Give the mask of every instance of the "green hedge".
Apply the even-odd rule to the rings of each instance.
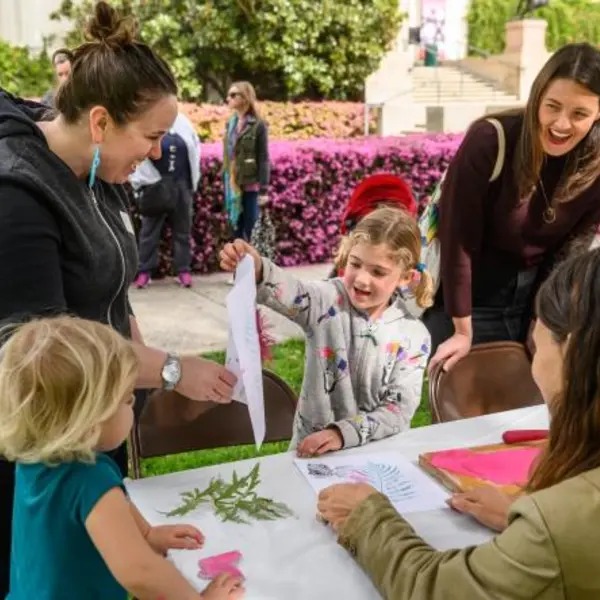
[[[581,41],[587,41],[594,44],[600,44],[600,4],[594,0],[551,0],[549,5],[535,11],[532,16],[545,19],[548,24],[546,42],[548,50],[552,51],[567,43]],[[468,41],[470,46],[495,54],[503,53],[505,23],[515,16],[518,0],[471,0],[468,16]]]
[[[31,54],[27,48],[12,46],[0,39],[0,87],[23,97],[41,97],[53,84],[53,70],[49,59],[45,51],[36,56]]]

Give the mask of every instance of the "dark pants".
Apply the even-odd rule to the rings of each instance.
[[[0,459],[0,599],[4,599],[8,593],[9,588],[11,533],[15,477],[15,464]],[[125,443],[110,454],[117,464],[124,478],[128,473],[128,460],[127,447]],[[146,401],[147,390],[135,390],[136,399],[134,409],[137,420]]]
[[[258,218],[259,213],[258,200],[258,191],[244,191],[241,198],[242,204],[242,209],[235,232],[235,238],[244,240],[250,242],[253,230]]]
[[[515,271],[491,292],[489,286],[486,292],[474,294],[472,311],[473,345],[497,341],[516,341],[525,343],[533,314],[533,301],[538,281],[538,270],[534,268],[529,270]],[[454,331],[452,320],[446,313],[443,304],[443,291],[437,293],[435,304],[423,314],[422,319],[432,338],[431,356],[435,353],[439,345],[453,335]]]
[[[159,259],[158,253],[163,227],[167,218],[172,226],[173,244],[173,264],[178,274],[190,270],[191,257],[190,246],[190,238],[192,219],[192,212],[193,192],[185,180],[173,181],[173,193],[178,196],[173,211],[157,217],[142,217],[142,223],[139,240],[140,272],[152,272],[157,268]]]

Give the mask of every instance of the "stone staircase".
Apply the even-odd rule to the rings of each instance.
[[[466,72],[455,66],[447,65],[441,65],[434,67],[414,66],[411,72],[412,82],[412,101],[417,104],[432,106],[453,103],[505,104],[517,101],[517,97],[497,88],[493,85]]]

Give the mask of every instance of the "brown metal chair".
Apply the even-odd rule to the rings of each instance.
[[[525,345],[514,342],[494,342],[474,346],[469,354],[455,365],[449,372],[444,372],[442,364],[436,365],[429,377],[429,399],[433,423],[445,422],[489,414],[543,403],[543,399],[531,375],[531,357]]]
[[[210,402],[196,402],[177,393],[157,390],[150,395],[147,403],[131,432],[129,440],[129,456],[134,478],[141,478],[140,459],[197,450],[238,445],[254,444],[254,439],[247,406],[238,402],[223,405]],[[272,372],[263,369],[263,384],[266,421],[266,431],[265,442],[285,441],[291,438],[297,402],[297,396],[285,381]]]

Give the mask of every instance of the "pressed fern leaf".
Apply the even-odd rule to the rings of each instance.
[[[182,501],[180,505],[166,514],[166,516],[183,516],[195,510],[202,504],[210,503],[216,515],[224,522],[233,522],[243,524],[249,524],[251,519],[270,521],[290,517],[294,514],[286,504],[262,497],[257,494],[256,489],[260,483],[260,463],[256,464],[247,475],[240,477],[234,470],[231,482],[226,483],[221,477],[212,478],[207,489],[201,491],[197,488],[180,493]]]

